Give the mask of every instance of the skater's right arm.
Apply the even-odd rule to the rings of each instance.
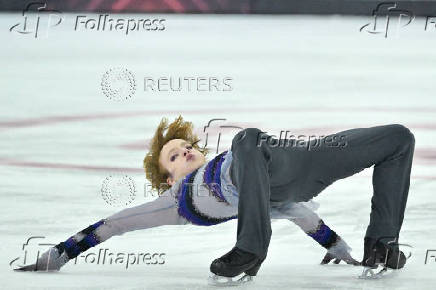
[[[177,205],[174,196],[171,195],[171,191],[168,190],[154,200],[134,207],[124,209],[108,217],[97,222],[78,232],[66,240],[53,247],[49,248],[34,264],[22,267],[15,270],[28,271],[57,271],[70,260],[76,257],[90,248],[116,235],[121,235],[126,232],[166,225],[183,225],[190,222],[178,214]]]
[[[112,236],[116,235],[120,235],[126,232],[144,229],[166,225],[184,225],[190,222],[178,214],[177,206],[174,195],[172,196],[171,191],[167,190],[160,196],[154,200],[134,207],[124,209],[106,218],[103,226],[97,229],[96,233],[100,238],[101,242]]]

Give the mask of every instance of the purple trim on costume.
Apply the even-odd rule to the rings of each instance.
[[[322,245],[326,244],[329,240],[330,237],[332,233],[331,229],[326,225],[325,224],[321,224],[318,230],[314,233],[308,233],[308,235],[312,237],[315,240]]]
[[[100,243],[100,242],[93,233],[89,234],[84,238],[85,243],[90,247],[93,247]]]
[[[221,166],[225,159],[224,157],[228,151],[226,150],[218,155],[209,162],[205,168],[204,178],[203,180],[210,190],[215,197],[224,202],[228,202],[227,201],[222,193],[221,188]]]
[[[76,242],[72,237],[70,237],[64,242],[66,250],[68,254],[68,255],[72,255],[76,256],[81,253],[81,251]]]
[[[187,187],[186,184],[190,179],[194,175],[199,171],[197,170],[189,174],[182,180],[178,194],[178,213],[185,218],[193,223],[193,224],[204,225],[203,221],[193,214],[188,208],[186,201],[186,194],[190,194],[189,187],[189,183]]]
[[[209,226],[214,225],[233,219],[237,218],[237,215],[229,217],[223,218],[216,218],[210,217],[205,213],[200,212],[193,203],[192,196],[192,187],[194,178],[197,173],[198,175],[198,169],[191,173],[186,176],[181,182],[180,187],[177,193],[177,199],[178,215],[182,216],[188,220],[193,224],[205,226]]]
[[[105,221],[104,220],[104,219],[101,220],[92,225],[93,228],[95,229],[102,225],[102,223],[103,225]]]

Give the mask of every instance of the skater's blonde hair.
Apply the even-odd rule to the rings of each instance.
[[[155,132],[154,136],[150,142],[150,149],[143,161],[143,166],[145,170],[147,180],[151,181],[151,187],[157,191],[160,196],[165,190],[171,187],[167,182],[167,178],[169,177],[169,173],[167,169],[163,167],[159,161],[160,152],[165,144],[172,139],[183,139],[192,144],[193,148],[198,149],[205,157],[209,152],[209,148],[200,148],[197,143],[200,139],[197,135],[193,133],[193,125],[191,122],[183,121],[183,117],[180,115],[168,126],[168,118],[163,117]],[[167,132],[164,136],[164,132],[167,128]]]

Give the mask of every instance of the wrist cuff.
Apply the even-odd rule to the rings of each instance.
[[[306,233],[322,246],[327,249],[328,249],[338,241],[339,237],[336,233],[336,232],[331,229],[326,225],[324,223],[322,219],[320,219],[317,227],[314,231],[310,231]]]
[[[103,219],[81,231],[80,232],[55,246],[58,250],[61,255],[65,251],[69,259],[75,258],[81,253],[85,251],[91,247],[93,247],[100,243],[99,238],[95,235],[94,230],[103,224],[104,224],[105,220]],[[80,239],[76,237],[80,237]]]

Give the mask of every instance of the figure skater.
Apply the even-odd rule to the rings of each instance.
[[[188,224],[211,226],[237,218],[237,240],[235,246],[226,254],[212,262],[209,269],[217,276],[234,277],[242,273],[251,276],[255,276],[266,257],[271,235],[271,219],[287,219],[293,222],[318,243],[328,250],[320,264],[326,264],[333,260],[336,264],[343,260],[349,264],[373,267],[383,259],[387,260],[388,266],[395,269],[402,268],[405,262],[405,257],[395,244],[383,240],[384,237],[398,239],[406,204],[415,139],[408,129],[401,125],[391,125],[353,129],[309,141],[278,140],[255,128],[247,128],[237,133],[233,138],[231,148],[206,161],[206,156],[209,150],[198,146],[199,138],[194,134],[192,122],[185,122],[181,116],[168,126],[167,118],[163,118],[150,143],[150,149],[144,160],[145,175],[159,195],[154,201],[122,210],[93,224],[48,250],[33,264],[16,269],[23,271],[56,271],[83,252],[112,237],[131,231],[166,225],[184,225]],[[350,176],[374,164],[373,184],[374,190],[369,224],[364,241],[364,256],[362,262],[356,261],[350,254],[351,249],[341,237],[333,230],[314,212],[319,205],[311,199],[336,180]]]

